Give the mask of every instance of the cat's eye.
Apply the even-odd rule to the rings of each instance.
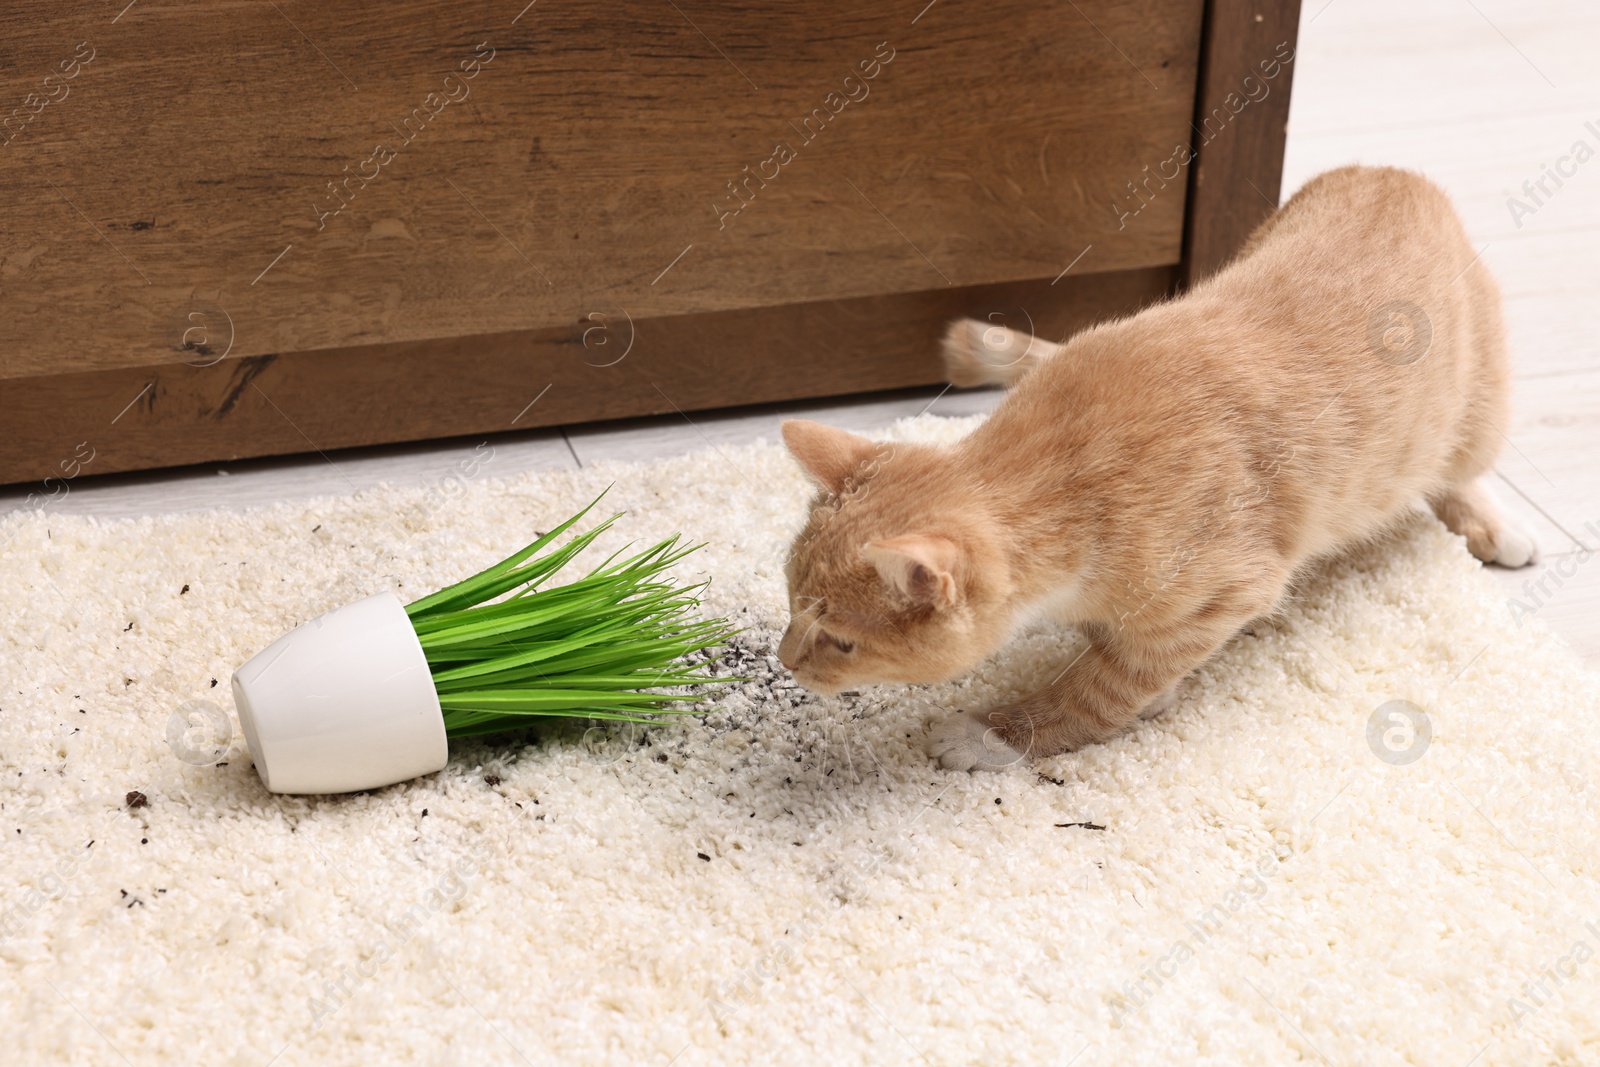
[[[822,632],[822,637],[824,641],[833,646],[842,653],[849,653],[853,651],[855,646],[853,642],[844,640],[826,632]]]

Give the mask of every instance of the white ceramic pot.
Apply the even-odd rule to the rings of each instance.
[[[257,771],[266,787],[275,793],[326,794],[376,788],[441,770],[449,758],[441,709],[421,644],[398,596],[386,591],[318,616],[279,638],[234,672],[232,688],[241,723]]]

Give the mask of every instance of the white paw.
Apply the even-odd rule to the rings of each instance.
[[[1508,568],[1520,568],[1537,562],[1539,557],[1538,545],[1529,530],[1510,518],[1502,516],[1496,538],[1496,554],[1493,563]]]
[[[1022,763],[1026,757],[1003,741],[998,733],[979,716],[956,713],[934,725],[925,746],[926,753],[945,768],[955,770],[1000,770]]]
[[[1139,719],[1144,720],[1156,718],[1177,704],[1177,686],[1174,685],[1151,701],[1139,714]]]

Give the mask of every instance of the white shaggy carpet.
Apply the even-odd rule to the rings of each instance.
[[[1308,580],[1282,619],[1241,636],[1183,688],[1179,707],[1110,744],[1001,774],[942,773],[920,751],[925,721],[953,707],[977,708],[1046,679],[1072,648],[1070,634],[1032,631],[964,683],[825,701],[789,687],[771,656],[785,613],[780,559],[808,491],[785,452],[760,445],[629,467],[374,492],[253,512],[114,523],[31,514],[0,520],[0,1029],[4,1063],[164,1064],[896,1063],[1528,1065],[1600,1063],[1600,852],[1593,775],[1600,762],[1600,681],[1534,623],[1519,628],[1461,543],[1428,518]],[[714,576],[708,604],[750,627],[728,661],[755,678],[706,720],[639,733],[573,729],[491,745],[460,745],[442,774],[364,795],[308,799],[265,794],[238,742],[221,767],[181,763],[165,738],[170,714],[185,701],[208,698],[230,714],[228,671],[305,618],[393,583],[412,596],[481,568],[614,481],[621,536],[647,541],[680,530],[709,544],[684,570]],[[1393,762],[1419,739],[1386,718],[1368,739],[1373,710],[1399,698],[1423,708],[1431,738],[1415,762]],[[925,417],[891,434],[950,439],[973,424]]]

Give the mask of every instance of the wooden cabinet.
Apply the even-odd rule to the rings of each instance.
[[[948,317],[971,313],[1055,336],[1156,298],[1225,257],[1276,198],[1298,5],[1160,0],[865,5],[823,0],[748,5],[711,0],[595,4],[394,0],[384,5],[133,3],[113,18],[97,3],[24,0],[0,11],[0,184],[0,482],[46,477],[87,441],[94,473],[891,388],[939,380],[936,339]]]

